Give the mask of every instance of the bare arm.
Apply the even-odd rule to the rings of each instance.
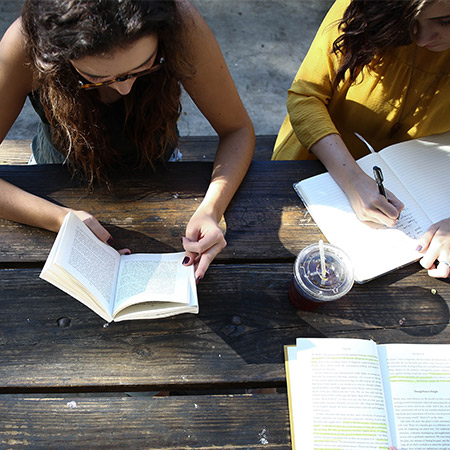
[[[27,64],[24,47],[24,37],[20,28],[20,19],[17,19],[8,29],[0,42],[0,89],[2,101],[0,105],[0,142],[2,142],[21,110],[28,94],[32,89],[32,74]]]
[[[357,215],[360,220],[380,223],[389,226],[394,225],[403,207],[403,203],[395,197],[392,193],[388,191],[388,201],[379,193],[375,181],[363,172],[355,161],[339,135],[335,134],[331,134],[320,140],[310,149],[325,166],[329,172],[345,193]]]
[[[186,90],[200,110],[210,123],[219,136],[219,144],[217,149],[211,181],[203,201],[188,224],[184,244],[188,257],[193,258],[195,254],[199,255],[196,277],[201,279],[210,263],[226,244],[218,224],[234,194],[245,176],[253,156],[255,139],[253,126],[239,96],[217,42],[211,31],[194,7],[188,2],[180,2],[188,18],[189,50],[196,70],[194,76],[183,83]]]
[[[339,135],[333,134],[318,141],[311,149],[316,156],[323,162],[327,169],[346,194],[352,206],[360,220],[380,223],[390,226],[394,225],[397,218],[404,206],[391,192],[387,191],[388,201],[379,194],[376,183],[360,169],[346,147]],[[427,269],[430,276],[446,278],[450,276],[450,219],[445,219],[431,226],[420,240],[418,248],[424,255],[420,262],[423,267]]]
[[[0,42],[0,90],[1,94],[0,111],[0,142],[2,142],[21,110],[28,94],[33,89],[33,77],[26,58],[24,46],[24,36],[21,30],[20,19],[17,19],[9,28]],[[13,221],[57,232],[61,225],[63,220],[69,209],[55,204],[27,192],[5,181],[0,179],[0,216]],[[101,240],[107,241],[111,236],[92,215],[83,211],[75,211]]]
[[[20,19],[17,19],[9,28],[0,42],[0,91],[2,95],[2,101],[0,105],[0,142],[4,139],[7,133],[21,111],[27,95],[32,89],[32,75],[26,60],[24,45],[24,38],[20,26]],[[26,192],[0,179],[0,215],[4,218],[54,231],[58,230],[65,214],[62,208]]]

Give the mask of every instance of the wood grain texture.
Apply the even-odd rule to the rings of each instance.
[[[200,313],[156,320],[132,321],[108,324],[82,304],[38,277],[56,235],[52,233],[0,219],[0,447],[10,448],[125,448],[290,448],[287,395],[199,395],[200,390],[229,393],[246,388],[286,387],[283,346],[295,343],[297,337],[343,337],[372,339],[379,343],[449,343],[450,281],[430,278],[417,262],[363,285],[356,285],[345,298],[310,312],[296,310],[287,300],[294,259],[303,247],[323,237],[292,188],[292,183],[324,171],[319,162],[255,161],[227,211],[223,223],[228,244],[198,286]],[[60,166],[0,166],[0,176],[29,191],[73,208],[88,210],[98,217],[113,234],[117,247],[128,246],[134,251],[151,252],[182,251],[180,237],[209,184],[212,162],[183,162],[136,176],[126,173],[114,180],[115,191],[97,187],[91,194]],[[125,392],[156,391],[165,389],[185,394],[166,398],[120,397]]]
[[[179,142],[179,148],[183,155],[182,161],[213,161],[219,141],[218,136],[181,136]],[[260,135],[256,136],[255,145],[255,151],[253,160],[258,161],[267,161],[271,159],[272,153],[277,135]]]
[[[432,279],[416,263],[364,285],[356,285],[345,298],[321,307],[313,312],[297,311],[289,302],[287,293],[292,274],[292,263],[271,264],[214,264],[198,287],[200,310],[198,315],[183,315],[166,319],[112,323],[105,327],[105,322],[85,306],[39,278],[37,269],[0,270],[2,326],[0,333],[0,392],[115,391],[144,390],[223,389],[272,386],[285,387],[283,345],[294,344],[297,337],[354,337],[372,339],[379,343],[397,342],[412,343],[449,343],[449,327],[450,283],[445,280]],[[66,326],[59,326],[60,318],[66,318]]]
[[[218,136],[188,136],[180,138],[179,144],[179,148],[183,155],[183,161],[213,161],[219,141]],[[25,139],[23,140],[4,140],[0,145],[0,165],[27,165],[31,155],[31,139]],[[270,160],[272,155],[274,144],[276,139],[276,135],[261,135],[256,137],[254,160]]]
[[[170,163],[166,168],[159,168],[157,173],[145,172],[138,176],[124,174],[114,180],[115,191],[109,191],[105,188],[96,188],[92,194],[87,192],[84,184],[70,179],[66,170],[60,166],[0,166],[0,177],[30,192],[75,209],[87,210],[96,216],[112,234],[117,248],[129,247],[133,252],[159,252],[182,251],[181,241],[187,222],[202,200],[210,179],[212,164],[207,162]],[[316,174],[324,170],[318,161],[255,161],[226,212],[223,224],[228,245],[218,257],[216,261],[257,260],[292,261],[301,249],[312,242],[317,242],[322,236],[292,187],[293,182]],[[3,244],[0,248],[0,263],[11,262],[44,262],[55,238],[53,233],[29,227],[0,219],[0,234]]]
[[[0,145],[0,165],[27,165],[31,156],[31,139],[15,140],[11,140],[5,139]]]
[[[196,396],[153,398],[144,397],[120,398],[84,398],[67,396],[63,398],[0,398],[0,447],[5,448],[122,448],[156,449],[163,448],[179,449],[194,448],[210,449],[217,448],[253,448],[275,449],[290,448],[289,418],[286,395],[268,395],[216,396]]]

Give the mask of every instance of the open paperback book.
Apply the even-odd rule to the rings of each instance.
[[[321,449],[338,450],[362,449],[367,450],[386,449],[393,445],[399,450],[441,450],[450,448],[450,346],[443,344],[394,344],[378,345],[371,340],[353,339],[298,338],[295,346],[285,346],[285,356],[291,429],[292,447],[303,450]]]
[[[355,282],[364,282],[417,260],[422,256],[416,249],[418,244],[416,240],[434,223],[450,217],[450,131],[442,134],[404,142],[387,147],[379,152],[370,154],[356,161],[364,172],[373,178],[373,166],[381,167],[384,177],[384,185],[402,201],[405,206],[396,225],[392,228],[366,224],[358,220],[347,197],[328,172],[295,183],[294,187],[316,223],[330,243],[339,247],[347,253],[353,263],[355,272]]]
[[[73,212],[69,212],[66,216],[45,264],[39,276],[80,301],[109,322],[136,319],[149,319],[166,317],[183,313],[198,313],[198,301],[193,266],[183,266],[184,253],[120,255],[115,249],[100,241],[84,223]]]

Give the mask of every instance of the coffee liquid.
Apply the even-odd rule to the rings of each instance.
[[[314,310],[318,307],[324,302],[313,301],[313,300],[307,298],[300,293],[295,283],[294,277],[293,277],[290,285],[288,293],[291,304],[298,309],[308,311]]]

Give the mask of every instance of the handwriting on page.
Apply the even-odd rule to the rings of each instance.
[[[405,207],[401,214],[399,219],[393,228],[395,228],[403,232],[413,239],[419,239],[426,230],[422,226],[413,213],[410,209]]]
[[[450,216],[450,185],[448,176],[450,167],[450,131],[446,133],[416,140],[404,142],[385,149],[381,153],[389,165],[394,168],[397,177],[428,216],[433,224]]]

